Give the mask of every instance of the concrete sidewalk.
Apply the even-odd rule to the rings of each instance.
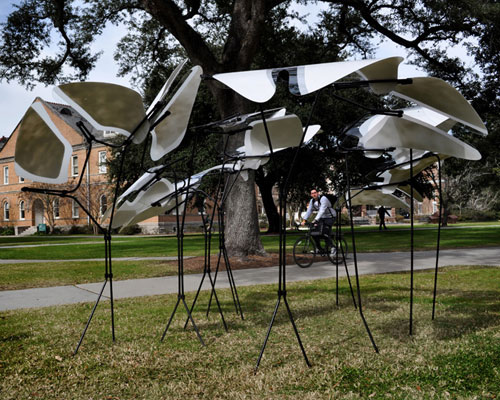
[[[90,283],[71,286],[65,286],[7,291],[0,292],[0,311],[86,302],[94,302],[103,285],[102,283]],[[177,276],[117,281],[113,281],[113,291],[115,299],[176,293],[178,285]],[[358,269],[360,274],[387,273],[393,272],[410,271],[410,252],[394,252],[392,253],[364,253],[358,254]],[[485,248],[442,250],[440,254],[439,266],[458,265],[487,265],[500,266],[500,247]],[[309,268],[303,269],[294,264],[287,266],[287,282],[322,279],[335,277],[335,266],[328,262],[317,262]],[[278,266],[274,267],[239,270],[232,271],[237,287],[244,286],[278,283]],[[435,251],[421,251],[415,253],[414,270],[431,269],[435,267]],[[202,274],[192,274],[184,276],[185,292],[196,291],[200,283]],[[225,288],[230,287],[226,272],[222,271],[219,275],[216,288]],[[350,275],[354,275],[354,266],[351,254],[347,260]],[[339,266],[339,276],[346,276],[343,264]],[[105,299],[109,299],[109,283],[104,290]],[[209,283],[205,282],[203,289],[209,289]],[[293,262],[292,257],[288,257],[288,263]]]

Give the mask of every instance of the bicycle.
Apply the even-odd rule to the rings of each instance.
[[[347,258],[348,246],[346,241],[342,234],[338,235],[328,235],[334,245],[329,250],[326,240],[325,241],[326,253],[321,254],[316,248],[316,244],[311,233],[311,228],[312,224],[308,223],[309,228],[305,235],[298,238],[293,247],[293,255],[295,263],[302,268],[307,268],[313,263],[316,256],[318,255],[323,256],[327,256],[331,263],[336,264],[336,251],[337,247],[343,256]],[[326,239],[326,234],[320,234],[322,239]],[[334,246],[336,242],[337,246]]]

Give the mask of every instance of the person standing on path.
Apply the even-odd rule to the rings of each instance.
[[[386,231],[387,229],[385,222],[385,215],[391,216],[390,214],[384,206],[382,206],[384,205],[380,206],[377,212],[379,217],[379,230],[382,230],[382,225]]]

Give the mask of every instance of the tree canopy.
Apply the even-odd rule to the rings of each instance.
[[[495,135],[498,129],[499,93],[499,35],[500,5],[494,0],[459,0],[452,2],[441,0],[297,0],[302,5],[327,5],[317,24],[303,31],[297,30],[291,22],[305,20],[306,16],[298,14],[291,1],[273,0],[184,0],[22,0],[2,25],[0,44],[0,80],[16,80],[28,87],[35,82],[54,84],[69,80],[84,80],[95,65],[100,54],[92,52],[91,45],[108,24],[125,24],[129,33],[118,42],[115,58],[119,64],[121,74],[132,74],[135,85],[150,101],[178,58],[187,56],[193,64],[201,65],[207,74],[240,70],[343,60],[349,57],[370,57],[381,40],[390,40],[408,49],[411,61],[454,85],[470,100],[487,122],[490,134]],[[261,251],[253,190],[253,174],[247,182],[238,181],[234,193],[230,196],[228,207],[237,211],[228,217],[228,249],[237,255]],[[213,112],[222,117],[239,112],[253,111],[253,106],[243,98],[213,82],[207,81],[207,87],[212,96]],[[334,114],[331,108],[318,119],[328,133],[337,132],[353,116],[340,105],[325,102],[325,107],[339,107]],[[447,50],[455,44],[463,45],[474,60],[474,66],[470,66]],[[329,154],[330,143],[326,135],[319,138],[311,147]],[[295,109],[307,110],[308,100],[298,101]],[[242,137],[231,137],[231,148],[238,147]]]

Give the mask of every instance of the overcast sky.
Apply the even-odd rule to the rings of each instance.
[[[60,99],[52,96],[52,86],[46,87],[40,84],[36,86],[34,90],[30,91],[15,82],[0,82],[0,136],[9,136],[13,131],[30,105],[37,96],[49,101],[55,101],[60,102]],[[97,81],[114,83],[129,86],[129,79],[125,78],[120,78],[116,76],[118,68],[113,58],[113,54],[117,42],[124,35],[124,27],[119,27],[109,26],[105,30],[102,36],[97,39],[93,45],[93,51],[103,51],[95,69],[90,74],[88,81]],[[385,57],[399,55],[404,56],[406,51],[388,42],[380,46],[377,57]],[[19,1],[0,0],[0,22],[5,22],[7,17],[12,10],[12,3],[19,3]],[[400,77],[422,76],[422,72],[419,72],[410,66],[400,66]],[[307,7],[310,13],[313,21],[315,12],[311,12],[311,7]]]

